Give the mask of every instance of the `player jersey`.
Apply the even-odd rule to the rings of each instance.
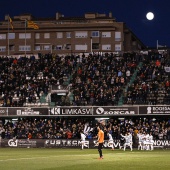
[[[85,141],[86,136],[82,133],[81,136],[81,140],[84,141]]]
[[[151,135],[149,135],[149,142],[154,143],[153,138],[153,136]]]
[[[140,142],[144,141],[143,140],[143,135],[141,134],[137,134],[139,141]]]
[[[132,141],[132,135],[130,134],[131,135],[123,136],[123,135],[121,136],[125,138],[125,143],[131,143]]]
[[[149,141],[149,134],[145,135],[145,139],[148,143]]]
[[[112,135],[110,134],[107,136],[109,137],[109,141],[113,141]]]
[[[128,136],[129,139],[128,139],[131,144],[132,142],[132,135],[130,133]]]
[[[104,141],[104,133],[101,129],[98,133],[98,141],[99,143],[103,143]]]

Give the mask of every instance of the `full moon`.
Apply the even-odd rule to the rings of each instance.
[[[149,12],[146,14],[146,18],[149,20],[153,20],[154,16],[155,15],[151,12]]]

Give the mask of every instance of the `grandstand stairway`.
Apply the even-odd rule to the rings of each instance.
[[[42,94],[42,96],[40,96],[40,102],[42,106],[44,105],[44,106],[54,106],[56,104],[52,102],[51,103],[48,101],[47,97],[48,98],[48,95],[45,94]],[[50,104],[49,104],[50,103]]]
[[[45,95],[47,94],[43,94],[40,98],[40,103],[47,103],[49,104],[47,105],[52,107],[56,105],[55,102],[50,102],[50,92],[49,94]],[[65,87],[69,85],[71,81],[72,77],[73,76],[69,75],[64,78],[63,86],[65,86]],[[71,92],[69,96],[71,102],[72,100],[73,102],[73,95]]]
[[[133,83],[135,80],[137,75],[138,69],[142,67],[143,63],[144,62],[140,62],[137,67],[131,78],[129,83],[127,84],[123,90],[123,92],[120,98],[119,97],[118,106],[122,106],[124,102],[124,94],[127,93],[128,86],[133,84]]]

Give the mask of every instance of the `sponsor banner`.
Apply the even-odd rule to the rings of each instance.
[[[76,147],[80,147],[81,145],[81,140],[77,139],[69,139],[71,140],[65,139],[47,139],[46,141],[45,139],[44,146],[45,147],[60,147],[58,148],[63,147],[74,147],[72,148]],[[85,143],[89,148],[90,145],[90,141],[88,140],[86,140]]]
[[[0,116],[7,116],[7,108],[3,107],[5,108],[1,107],[0,110]]]
[[[35,148],[39,146],[39,147],[42,146],[43,148],[43,143],[41,146],[41,142],[39,140],[35,139],[30,139],[32,140],[26,139],[8,139],[10,140],[5,139],[3,141],[2,139],[1,147],[10,147],[17,148],[15,147],[24,148],[28,148],[33,147]]]
[[[57,115],[70,116],[68,115],[77,116],[83,116],[81,115],[85,116],[88,116],[93,115],[92,111],[92,107],[88,107],[82,106],[84,107],[63,107],[57,106],[59,107],[50,108],[50,115]]]
[[[137,106],[131,107],[102,107],[98,106],[100,107],[94,107],[93,114],[93,115],[104,116],[104,115],[106,116],[113,115],[117,116],[118,115],[138,115],[138,108]]]
[[[28,148],[32,147],[34,148],[38,147],[53,148],[81,148],[81,140],[77,139],[69,139],[71,140],[65,139],[29,139],[31,140],[23,139],[2,139],[0,145],[0,147],[7,147],[18,148],[16,147],[23,148]],[[154,148],[158,148],[162,147],[166,148],[170,147],[170,140],[154,140]],[[92,148],[90,149],[96,148],[96,150],[98,146],[97,144],[97,140],[86,140],[85,143],[87,146],[83,148]],[[115,149],[119,149],[120,146],[122,146],[124,145],[120,143],[120,140],[113,140],[113,145]],[[105,148],[111,148],[108,143],[108,140],[105,140],[103,146]],[[137,148],[136,144],[134,147],[133,145],[134,149],[136,145]]]
[[[29,148],[33,147],[33,148],[37,147],[54,148],[81,148],[81,140],[79,139],[69,139],[71,140],[65,139],[29,139],[31,140],[23,139],[2,139],[0,147],[1,145],[1,147],[24,148]],[[97,148],[97,140],[86,140],[85,143],[86,146],[83,148]],[[119,140],[114,140],[113,142],[113,146],[116,148],[119,148],[120,144]],[[108,144],[108,140],[105,140],[104,143],[103,147],[106,148],[110,148],[110,146]]]
[[[65,139],[47,139],[46,141],[45,139],[44,147],[60,147],[58,148],[63,147],[61,148],[65,147],[72,148],[81,147],[81,140],[77,139],[69,139],[71,140]],[[85,145],[87,145],[83,148],[96,148],[98,147],[97,142],[97,140],[85,140]],[[114,148],[119,148],[120,144],[119,140],[114,140],[113,143]],[[108,145],[108,140],[105,140],[103,146],[105,148],[110,148],[112,147]]]
[[[48,108],[38,108],[22,107],[17,107],[19,108],[13,107],[15,108],[8,108],[8,115],[11,116],[35,116],[44,115],[48,115]]]
[[[113,146],[116,150],[117,149],[119,148],[121,144],[120,145],[120,140],[113,140]],[[108,140],[105,140],[103,144],[103,147],[106,148],[111,148],[111,145],[109,145]],[[93,144],[92,147],[97,148],[98,147],[97,142],[97,140],[93,140]]]
[[[166,147],[164,148],[168,147],[166,148],[170,147],[170,141],[168,140],[154,140],[154,147]]]
[[[139,114],[141,115],[145,114],[146,115],[163,115],[161,114],[166,115],[166,114],[169,115],[170,113],[170,106],[165,106],[167,105],[163,106],[158,106],[154,105],[156,106],[139,106]]]

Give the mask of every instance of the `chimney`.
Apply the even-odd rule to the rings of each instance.
[[[109,17],[112,18],[112,12],[109,12]]]
[[[62,16],[62,14],[58,12],[56,14],[56,20],[59,20]]]

